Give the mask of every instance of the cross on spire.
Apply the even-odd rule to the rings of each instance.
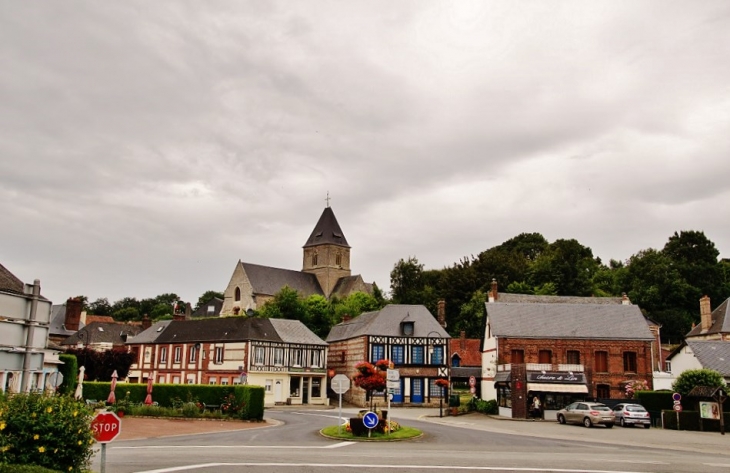
[[[331,205],[328,204],[330,204],[330,200],[331,200],[329,195],[329,191],[327,191],[327,195],[325,200],[326,202],[326,206],[327,208]]]

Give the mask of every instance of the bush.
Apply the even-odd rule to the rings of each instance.
[[[724,379],[720,373],[714,370],[708,369],[696,369],[683,371],[674,383],[672,387],[674,391],[679,393],[683,396],[687,396],[692,389],[697,386],[719,387],[725,385]]]
[[[491,400],[487,401],[474,397],[470,402],[470,410],[474,410],[481,413],[493,415],[498,413],[498,406],[496,400]]]
[[[14,465],[4,464],[0,463],[0,473],[54,473],[57,471],[35,465]]]
[[[79,472],[88,468],[92,450],[93,438],[90,424],[93,411],[83,403],[66,396],[47,396],[42,394],[33,393],[29,394],[14,394],[0,403],[0,464],[36,465],[64,472]]]
[[[63,382],[58,388],[58,394],[64,394],[73,395],[78,382],[78,367],[76,355],[64,354],[59,354],[59,360],[63,363],[58,367],[59,371],[63,376]]]

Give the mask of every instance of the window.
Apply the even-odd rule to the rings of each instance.
[[[524,362],[524,350],[518,349],[514,349],[512,350],[511,351],[511,361],[509,361],[513,364],[523,364]]]
[[[412,336],[414,333],[414,322],[403,322],[401,325],[403,335],[406,336]]]
[[[452,367],[459,367],[460,365],[460,358],[458,354],[454,354],[452,357]]]
[[[429,393],[431,398],[441,398],[444,392],[444,389],[435,384],[436,379],[430,379],[429,382]]]
[[[195,379],[193,377],[189,377],[186,382],[188,383],[186,384],[195,384]]]
[[[217,364],[221,364],[223,363],[224,355],[224,348],[222,347],[215,347],[215,356],[214,363]]]
[[[442,365],[443,363],[443,346],[434,346],[431,360],[431,364],[436,365]]]
[[[311,383],[312,392],[311,397],[313,398],[317,398],[321,397],[321,392],[322,378],[318,378],[314,377],[316,378],[312,378],[312,385]]]
[[[258,346],[256,348],[255,346],[254,357],[254,364],[257,365],[263,365],[264,363],[265,351],[264,347]]]
[[[284,356],[284,352],[283,348],[275,348],[274,351],[274,365],[278,366],[282,366],[283,364]]]
[[[160,362],[164,364],[167,360],[167,348],[165,347],[161,347],[160,352]]]
[[[265,392],[269,393],[272,392],[273,380],[271,379],[266,379],[265,382]]]
[[[411,363],[414,364],[423,364],[424,362],[424,347],[422,346],[413,346],[412,349],[412,358]]]
[[[297,376],[293,376],[291,379],[290,384],[290,396],[293,397],[299,397],[299,393],[301,377]]]
[[[637,373],[637,361],[636,352],[624,352],[623,357],[624,367],[624,371],[626,372]]]
[[[403,364],[404,362],[404,346],[402,345],[394,345],[391,350],[392,352],[392,360],[394,364]]]
[[[189,350],[189,363],[193,363],[196,361],[197,357],[197,347],[195,346],[191,346]]]
[[[671,362],[669,361],[665,361],[664,364],[664,372],[671,373],[672,371],[671,366]]]
[[[608,352],[604,351],[599,351],[595,353],[595,372],[608,373]]]
[[[240,302],[241,300],[241,291],[239,287],[236,287],[235,290],[234,300],[237,302]]]
[[[548,364],[552,363],[552,352],[549,350],[539,350],[538,355],[538,363],[543,364]]]
[[[173,384],[180,384],[180,378],[181,380],[180,376],[173,376]]]
[[[316,368],[321,367],[321,352],[315,349],[310,352],[310,367],[314,367]]]
[[[374,363],[385,358],[384,353],[384,345],[380,344],[374,344],[372,347],[372,362]]]
[[[214,305],[211,305],[207,306],[207,313],[210,314],[214,314],[215,310],[215,306]]]
[[[300,367],[302,364],[302,351],[301,349],[297,349],[292,351],[292,366],[295,366]],[[263,359],[262,362],[263,364]]]
[[[573,364],[577,365],[580,364],[580,351],[576,350],[568,350],[566,354],[566,358],[567,364]]]
[[[182,354],[182,347],[178,346],[174,347],[174,363],[179,363],[181,362]]]
[[[342,257],[341,253],[337,253],[336,256],[335,261],[336,259],[335,263],[337,266],[341,266],[342,264]]]
[[[228,378],[221,378],[221,385],[228,385],[229,383],[229,382]]]
[[[318,255],[316,252],[312,254],[312,266],[317,266],[318,262]]]
[[[209,385],[216,385],[217,383],[217,378],[215,377],[210,377],[209,380]]]
[[[596,387],[596,397],[598,398],[602,398],[606,399],[610,398],[610,386],[605,384],[598,384]]]

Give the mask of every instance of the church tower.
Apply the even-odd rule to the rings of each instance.
[[[314,274],[317,278],[325,296],[329,298],[338,281],[342,278],[351,276],[350,257],[350,248],[332,210],[328,205],[324,210],[308,240],[303,247],[303,272]]]

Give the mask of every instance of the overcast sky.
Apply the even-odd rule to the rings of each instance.
[[[352,248],[352,270],[389,291],[389,272],[400,258],[416,256],[426,269],[440,269],[525,232],[539,232],[549,240],[575,238],[604,260],[624,260],[645,248],[661,248],[676,230],[702,230],[724,257],[730,257],[730,8],[728,1],[531,1],[335,1],[75,2],[0,0],[0,262],[26,283],[40,278],[43,294],[57,304],[72,296],[143,299],[172,291],[193,304],[205,290],[224,290],[238,260],[297,270],[302,268],[302,248],[331,195],[331,205]]]

